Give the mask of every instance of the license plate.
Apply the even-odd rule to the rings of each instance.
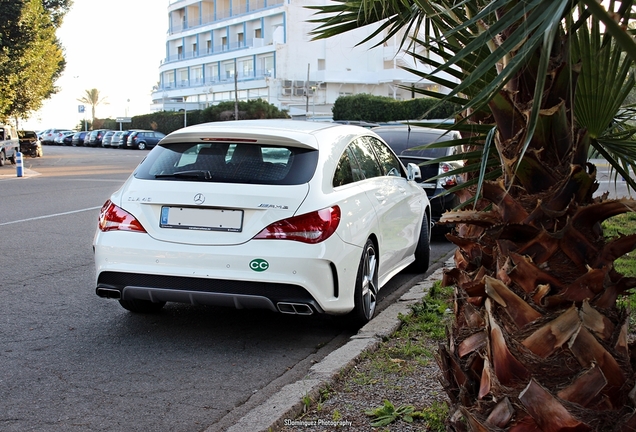
[[[160,228],[182,229],[212,231],[239,232],[242,230],[243,210],[201,208],[183,207],[172,207],[164,206],[161,210]]]

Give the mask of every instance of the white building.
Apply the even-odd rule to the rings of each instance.
[[[314,12],[304,6],[329,4],[327,0],[171,0],[168,7],[169,27],[166,45],[166,56],[159,68],[160,76],[158,86],[153,89],[151,111],[201,109],[220,102],[235,100],[235,89],[239,100],[264,99],[281,109],[288,110],[291,115],[330,116],[333,104],[339,96],[364,93],[401,99],[413,98],[411,91],[400,89],[400,85],[411,85],[437,90],[436,84],[421,81],[418,77],[399,68],[400,64],[414,67],[412,57],[397,51],[398,38],[394,43],[371,49],[378,39],[360,46],[354,46],[373,32],[371,28],[358,29],[345,35],[312,42],[309,34],[317,25],[309,22]]]

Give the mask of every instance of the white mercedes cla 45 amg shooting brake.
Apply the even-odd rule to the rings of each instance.
[[[420,177],[420,169],[411,163],[406,169],[386,143],[373,132],[358,126],[287,120],[252,120],[209,123],[184,128],[167,135],[146,157],[120,189],[102,207],[94,241],[97,296],[117,299],[124,308],[134,312],[155,312],[169,302],[229,306],[239,308],[262,308],[283,313],[308,315],[318,313],[349,316],[360,325],[373,318],[379,289],[393,276],[407,267],[419,273],[427,270],[429,263],[430,204],[425,193],[415,180]]]

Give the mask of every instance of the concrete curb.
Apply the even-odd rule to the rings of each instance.
[[[407,315],[411,313],[411,306],[421,300],[436,281],[442,279],[444,269],[454,266],[451,257],[438,269],[423,281],[415,285],[396,302],[384,310],[366,325],[343,346],[328,355],[318,363],[311,367],[308,374],[301,380],[285,386],[264,403],[253,409],[226,431],[229,432],[242,432],[248,430],[252,431],[265,432],[276,429],[284,425],[285,420],[293,420],[303,411],[303,398],[310,397],[314,400],[318,398],[320,390],[335,380],[341,373],[355,363],[358,357],[367,351],[375,349],[381,342],[397,330],[401,326],[400,314]]]

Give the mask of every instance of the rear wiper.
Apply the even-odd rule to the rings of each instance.
[[[170,174],[159,174],[155,175],[155,178],[188,178],[195,179],[208,180],[212,178],[212,174],[207,170],[190,170],[188,171],[183,171],[177,172]]]

